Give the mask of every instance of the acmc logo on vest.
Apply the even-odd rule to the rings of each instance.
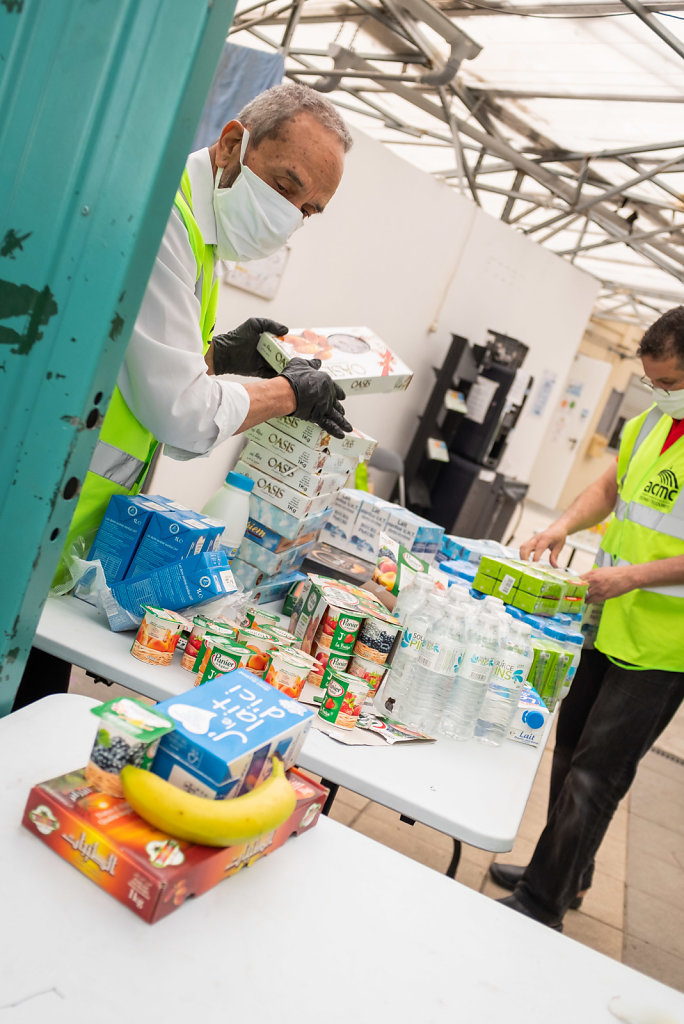
[[[665,469],[658,472],[655,478],[649,481],[644,487],[640,497],[644,503],[656,508],[669,511],[677,498],[680,490],[680,485],[675,474],[672,469]]]

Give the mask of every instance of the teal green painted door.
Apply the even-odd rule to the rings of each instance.
[[[1,0],[0,7],[0,189],[3,210],[0,225],[0,553],[0,715],[9,711],[87,466],[183,168],[232,17],[236,0]]]

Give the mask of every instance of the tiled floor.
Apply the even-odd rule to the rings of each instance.
[[[653,751],[646,756],[630,793],[619,807],[598,854],[595,881],[580,910],[567,912],[565,934],[672,986],[684,991],[684,744],[684,705]],[[340,790],[330,813],[333,818],[439,871],[445,871],[454,852],[451,839],[425,826],[403,824],[396,813],[346,790]],[[553,735],[545,751],[514,848],[496,859],[513,863],[526,864],[544,824],[553,741]],[[487,876],[494,854],[464,845],[456,880],[494,899],[505,894]],[[549,521],[548,511],[530,506],[515,531],[515,544]],[[88,679],[79,671],[74,671],[71,690],[92,693],[100,699],[109,699],[114,692]],[[591,566],[591,556],[578,550],[572,565],[580,571]]]

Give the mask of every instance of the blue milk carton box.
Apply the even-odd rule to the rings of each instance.
[[[99,601],[107,616],[110,628],[114,631],[130,629],[142,622],[145,606],[161,607],[173,611],[189,608],[234,592],[237,588],[225,552],[220,550],[201,553],[158,568],[143,576],[118,582],[99,595]]]
[[[143,536],[128,569],[125,579],[133,579],[143,576],[162,566],[174,563],[184,558],[213,550],[217,539],[223,531],[223,526],[189,510],[183,510],[167,507],[159,510],[150,517]]]
[[[245,669],[238,669],[159,703],[155,709],[171,718],[177,727],[161,739],[152,767],[154,772],[184,790],[216,799],[236,796],[251,789],[270,774],[272,755],[282,758],[286,770],[294,765],[313,720],[312,710],[282,693]]]
[[[151,518],[156,513],[163,512],[165,507],[159,496],[137,495],[113,495],[109,503],[88,555],[88,561],[100,560],[107,584],[110,585],[124,578],[136,552]]]

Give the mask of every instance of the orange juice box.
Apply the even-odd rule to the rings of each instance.
[[[155,710],[171,719],[177,727],[161,739],[152,767],[154,772],[180,788],[200,795],[219,799],[236,796],[254,787],[269,774],[272,756],[276,754],[282,759],[286,770],[293,766],[312,723],[313,714],[307,707],[270,686],[252,672],[239,668],[227,674],[219,676],[156,705]],[[266,669],[267,657],[261,671]]]
[[[275,830],[244,844],[223,848],[215,848],[175,839],[150,825],[137,815],[124,799],[100,792],[87,783],[83,768],[32,787],[21,824],[64,859],[148,923],[153,923],[171,913],[189,897],[201,895],[222,880],[282,846],[286,839],[312,828],[318,820],[328,791],[294,768],[287,773],[297,795],[296,807],[289,819]]]

